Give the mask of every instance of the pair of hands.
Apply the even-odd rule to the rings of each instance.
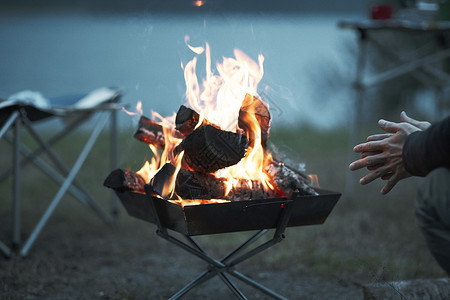
[[[409,134],[416,131],[423,131],[432,125],[428,122],[422,121],[418,121],[407,116],[405,112],[401,112],[400,116],[402,123],[397,123],[388,121],[381,119],[378,123],[379,127],[387,133],[371,135],[367,138],[367,142],[357,145],[353,149],[354,152],[361,153],[361,158],[355,161],[349,165],[349,169],[353,171],[366,167],[371,172],[359,180],[362,185],[367,184],[378,178],[387,181],[386,185],[381,189],[381,194],[387,194],[395,185],[398,181],[411,176],[405,169],[402,157],[403,146]]]

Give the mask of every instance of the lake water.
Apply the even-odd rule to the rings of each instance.
[[[239,48],[256,61],[258,54],[264,54],[264,77],[259,87],[269,87],[265,100],[270,102],[273,115],[272,125],[305,123],[322,128],[346,125],[350,115],[350,84],[354,71],[354,58],[347,53],[347,45],[356,43],[354,32],[337,28],[338,20],[359,18],[354,15],[220,15],[206,17],[201,16],[163,15],[133,15],[99,16],[75,14],[34,14],[0,15],[0,95],[9,95],[24,89],[38,91],[47,96],[84,92],[103,86],[117,86],[124,90],[123,102],[134,108],[137,101],[143,101],[144,115],[149,115],[152,109],[164,115],[170,115],[184,103],[185,86],[181,62],[185,63],[193,58],[193,53],[185,46],[184,35],[189,35],[191,44],[201,46],[206,42],[210,43],[213,61],[221,61],[222,57],[233,57],[233,48]],[[332,83],[335,71],[349,74],[347,83],[337,86]],[[123,114],[120,122],[125,126],[130,123],[129,118]]]

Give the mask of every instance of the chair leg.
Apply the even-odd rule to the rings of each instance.
[[[76,185],[74,180],[74,184],[69,187],[68,191],[74,198],[78,200],[83,204],[92,209],[109,225],[113,225],[115,222],[113,218],[91,198],[87,192]],[[34,157],[30,159],[34,165],[50,178],[60,185],[64,184],[65,177],[59,173],[54,169],[47,163],[39,157]],[[25,146],[21,144],[21,154],[27,157],[32,156],[32,151]]]
[[[0,241],[0,251],[4,253],[5,256],[10,257],[11,255],[11,251],[4,243]]]
[[[53,199],[50,204],[33,231],[20,252],[22,256],[26,256],[29,250],[36,239],[40,233],[53,212],[68,189],[81,167],[88,155],[100,133],[105,125],[107,120],[107,115],[103,117],[105,113],[101,113],[97,122],[94,127],[94,129],[86,144],[82,150],[72,169],[56,195]]]
[[[83,123],[82,120],[84,118],[79,118],[65,127],[64,129],[49,139],[46,143],[51,146],[63,138]],[[40,147],[34,150],[28,154],[21,160],[20,166],[23,167],[27,165],[31,161],[35,159],[44,152],[45,152],[45,148],[41,145]],[[2,181],[11,175],[13,171],[11,166],[11,169],[5,170],[0,176],[0,182]],[[0,135],[0,139],[1,137],[3,135]],[[9,139],[6,140],[9,141]]]
[[[15,122],[14,131],[13,164],[13,206],[12,213],[13,223],[12,242],[14,247],[18,247],[21,241],[21,232],[20,209],[21,204],[20,201],[20,147],[21,149],[20,143],[21,139],[20,135],[21,131],[21,118],[16,118]]]
[[[112,109],[111,113],[110,130],[110,167],[112,171],[118,167],[118,159],[119,155],[118,152],[118,136],[117,115],[117,111]],[[119,216],[119,199],[112,190],[111,193],[111,212],[114,222],[117,223]]]
[[[0,130],[0,140],[3,136],[12,125],[15,121],[18,117],[19,115],[20,114],[16,111],[11,114],[11,115]]]

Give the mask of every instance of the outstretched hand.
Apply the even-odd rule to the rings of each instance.
[[[367,138],[367,142],[357,145],[353,149],[354,152],[361,153],[361,158],[349,165],[350,170],[354,171],[365,167],[371,172],[359,180],[362,185],[367,184],[378,178],[388,181],[382,189],[380,193],[384,194],[388,193],[396,184],[400,180],[411,176],[405,169],[402,157],[403,146],[409,134],[416,131],[424,130],[431,125],[427,122],[421,122],[408,117],[403,111],[400,116],[403,122],[399,123],[392,122],[381,119],[378,123],[379,127],[387,133],[372,135]]]

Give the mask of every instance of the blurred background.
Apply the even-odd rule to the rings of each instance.
[[[232,57],[234,48],[240,49],[256,61],[258,54],[263,54],[265,74],[260,85],[261,90],[268,86],[268,94],[277,107],[272,125],[302,123],[324,128],[345,126],[349,109],[348,92],[354,72],[354,32],[338,29],[337,20],[367,16],[368,1],[343,1],[331,4],[326,1],[219,1],[135,1],[1,1],[0,32],[2,44],[0,51],[2,71],[0,75],[0,95],[6,96],[24,89],[39,91],[45,96],[53,96],[90,91],[100,86],[114,86],[122,88],[124,92],[123,102],[134,107],[138,100],[143,102],[145,115],[149,115],[152,109],[165,116],[177,111],[179,106],[185,102],[185,85],[183,71],[180,65],[192,59],[194,55],[185,45],[184,38],[187,34],[193,46],[202,46],[207,42],[211,45],[212,62],[221,61],[223,56]],[[126,126],[126,119],[123,115],[122,124]]]
[[[349,0],[330,3],[326,1],[244,1],[162,1],[22,1],[2,0],[0,4],[0,35],[2,39],[0,58],[2,69],[0,76],[0,96],[6,97],[21,90],[39,91],[47,97],[89,91],[100,86],[114,86],[124,89],[123,102],[134,106],[137,101],[142,101],[147,115],[154,109],[164,116],[171,114],[184,102],[185,85],[181,64],[191,60],[194,54],[184,44],[184,36],[189,35],[191,45],[210,44],[213,62],[221,61],[223,56],[232,57],[234,48],[238,48],[255,60],[263,53],[265,74],[260,86],[275,107],[273,126],[306,124],[321,129],[348,126],[353,104],[352,84],[356,73],[357,41],[355,32],[338,28],[337,23],[342,20],[355,20],[368,18],[374,1]],[[381,116],[392,117],[390,112],[408,108],[418,118],[435,118],[435,108],[432,100],[434,95],[408,75],[399,80],[368,90],[365,108],[369,123]],[[392,5],[395,13],[408,6],[414,5],[414,1],[382,1]],[[387,63],[381,58],[371,54],[370,68],[381,68]],[[401,40],[395,47],[420,46],[423,40]],[[387,43],[396,42],[397,38],[383,37]],[[127,119],[122,115],[122,125],[127,125]]]
[[[314,292],[320,291],[323,280],[345,288],[357,283],[436,277],[444,275],[429,253],[414,219],[413,201],[416,191],[410,188],[419,184],[421,179],[412,178],[402,182],[386,197],[379,195],[383,182],[358,187],[357,180],[364,171],[349,175],[348,164],[352,158],[349,136],[355,98],[354,85],[358,52],[357,35],[353,30],[338,28],[340,20],[367,20],[370,16],[371,0],[317,1],[282,0],[277,1],[199,0],[148,1],[90,0],[62,1],[0,0],[0,98],[24,90],[37,91],[48,97],[88,92],[104,85],[123,89],[122,101],[132,112],[138,101],[143,101],[143,114],[150,117],[152,109],[164,116],[172,115],[186,100],[184,75],[181,66],[194,57],[184,42],[189,35],[191,46],[202,46],[209,42],[213,63],[233,55],[233,49],[238,48],[256,61],[259,54],[264,55],[264,76],[259,86],[271,107],[273,119],[270,141],[280,158],[295,166],[305,162],[307,172],[318,174],[321,187],[343,193],[342,198],[324,226],[289,229],[286,245],[260,258],[249,268],[276,270],[293,278],[319,276]],[[65,201],[58,209],[33,250],[32,263],[18,260],[12,265],[0,259],[0,292],[15,298],[8,286],[15,285],[24,289],[20,296],[29,296],[29,289],[40,296],[64,294],[67,281],[74,281],[73,288],[82,287],[97,296],[95,286],[85,287],[87,278],[102,281],[104,294],[114,299],[136,298],[158,286],[158,297],[166,297],[170,284],[161,279],[173,277],[177,270],[169,274],[152,274],[146,269],[163,262],[166,269],[174,262],[141,256],[143,252],[165,254],[168,244],[156,242],[153,235],[151,246],[141,242],[152,227],[124,217],[120,229],[112,233],[76,203]],[[448,112],[448,106],[438,110],[436,92],[407,75],[366,90],[360,140],[377,131],[376,122],[380,117],[397,121],[401,110],[406,110],[412,118],[436,121]],[[120,111],[120,167],[138,170],[149,155],[147,146],[132,138],[137,125],[132,117]],[[36,190],[42,190],[41,199],[52,198],[52,183],[33,171],[23,173],[23,181],[31,185],[23,193],[24,232],[36,223],[36,212],[45,209],[45,201],[32,201]],[[107,137],[103,137],[99,152],[89,157],[80,179],[106,204],[110,195],[101,184],[110,170],[105,154],[108,150]],[[379,33],[384,43],[411,54],[425,45],[427,49],[436,47],[426,35],[399,38],[391,34]],[[10,227],[10,181],[0,183],[5,202],[0,203],[0,238],[7,241]],[[368,57],[368,72],[382,71],[392,63],[373,50]],[[417,1],[381,1],[393,6],[395,16],[413,7]],[[69,160],[79,140],[75,138],[59,147]],[[0,163],[10,164],[10,148],[0,145]],[[136,269],[128,274],[129,282],[116,281],[132,265]],[[102,276],[92,278],[97,270],[103,271]],[[48,260],[48,253],[52,253],[58,259]],[[147,286],[149,280],[158,284]],[[349,179],[354,185],[348,190]],[[18,280],[17,274],[27,274]]]

